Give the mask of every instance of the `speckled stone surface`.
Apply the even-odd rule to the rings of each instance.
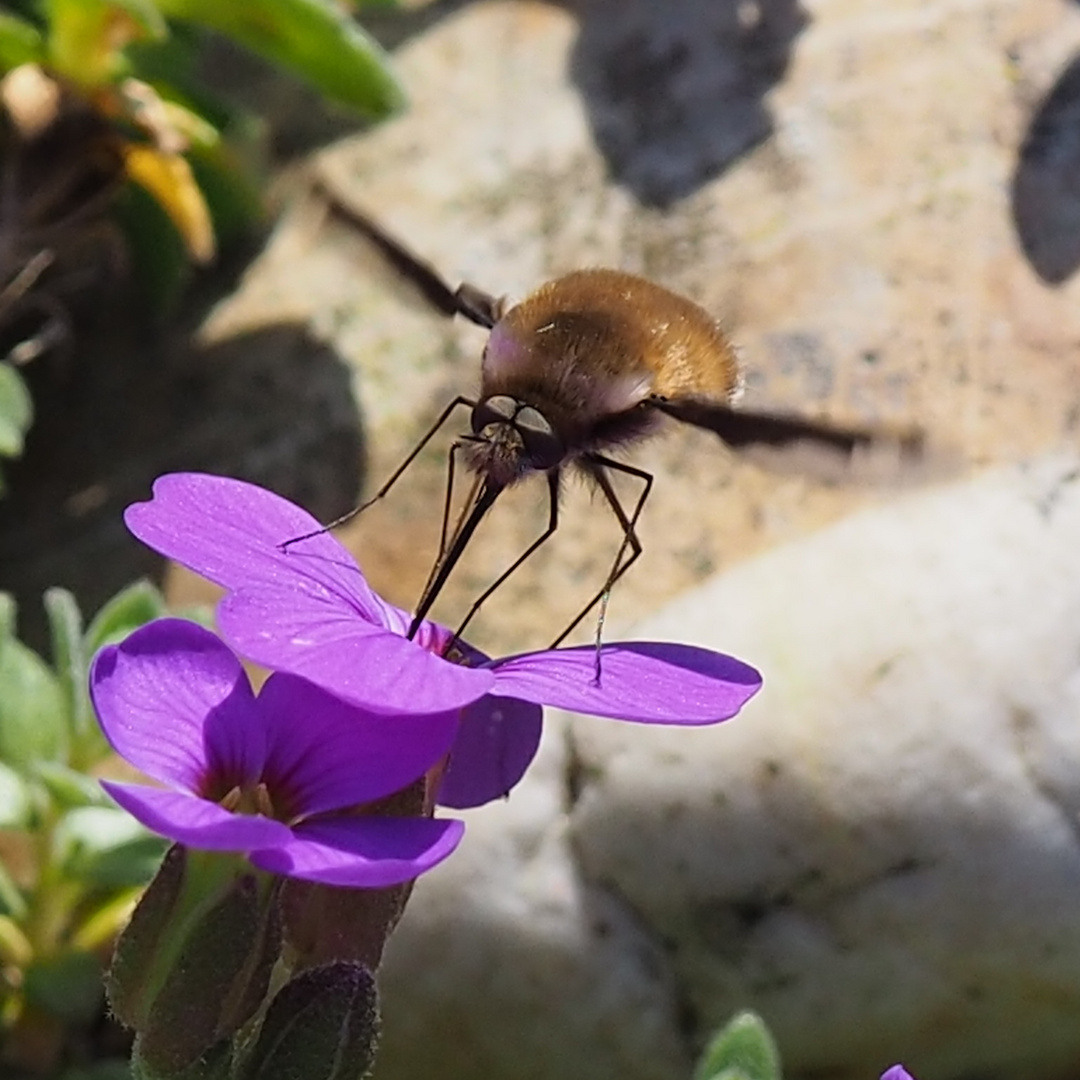
[[[737,344],[747,373],[746,403],[848,421],[918,422],[929,432],[931,474],[957,476],[966,466],[1011,460],[1071,437],[1080,404],[1076,357],[1080,328],[1075,280],[1049,284],[1017,237],[1024,192],[1037,188],[1044,233],[1063,249],[1069,150],[1062,114],[1039,106],[1080,42],[1080,13],[1055,2],[896,2],[883,9],[864,0],[740,5],[689,0],[663,5],[595,2],[574,6],[484,2],[451,9],[398,52],[414,108],[400,119],[325,152],[312,167],[343,199],[370,212],[447,276],[518,298],[551,275],[583,265],[611,265],[646,274],[693,297],[716,314]],[[368,489],[389,473],[449,399],[476,391],[483,331],[430,313],[354,234],[327,219],[317,199],[299,199],[265,254],[205,329],[211,340],[275,317],[301,319],[352,365],[369,447]],[[632,461],[656,474],[657,485],[640,527],[647,554],[614,595],[611,618],[630,622],[716,570],[926,479],[899,475],[893,484],[838,483],[789,468],[767,469],[723,451],[713,436],[673,425],[671,433],[634,451]],[[619,540],[617,524],[585,491],[570,486],[558,536],[489,604],[474,631],[482,644],[509,649],[552,638],[603,578]],[[385,504],[344,531],[372,578],[399,603],[413,604],[430,567],[444,488],[444,443],[432,446]],[[448,621],[542,529],[546,511],[542,483],[506,496],[436,610]],[[1022,151],[1038,118],[1058,142]]]
[[[732,456],[703,432],[676,428],[631,456],[657,478],[640,530],[647,552],[612,598],[610,634],[631,625],[736,651],[765,670],[769,690],[741,719],[710,732],[655,732],[553,720],[540,766],[508,802],[473,816],[463,852],[419,886],[386,964],[383,1080],[433,1075],[459,1080],[649,1080],[682,1075],[709,1027],[743,1005],[759,1005],[780,1032],[789,1076],[856,1080],[903,1058],[924,1079],[1058,1080],[1079,1062],[1076,808],[1077,508],[1072,460],[1080,411],[1079,8],[1052,0],[849,0],[491,2],[433,5],[397,55],[415,104],[403,118],[324,152],[311,168],[345,200],[367,211],[456,281],[519,297],[561,270],[603,264],[643,273],[694,298],[716,314],[740,348],[749,404],[850,421],[923,425],[931,448],[925,467],[884,484],[837,481]],[[279,317],[300,321],[349,363],[367,434],[369,490],[388,474],[453,396],[476,392],[482,331],[436,317],[312,197],[299,197],[238,292],[204,328],[211,342]],[[482,612],[474,639],[494,652],[545,644],[604,577],[619,539],[617,526],[582,487],[569,488],[559,534]],[[430,567],[443,497],[445,443],[432,445],[389,498],[342,532],[377,587],[405,607],[414,603]],[[449,622],[544,526],[543,484],[528,484],[498,505],[435,612]]]

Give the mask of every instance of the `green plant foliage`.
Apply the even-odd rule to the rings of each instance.
[[[125,44],[132,37],[162,38],[168,33],[165,19],[152,0],[46,0],[45,9],[49,30],[46,40],[47,59],[52,68],[77,84],[91,90],[127,74],[125,56],[115,43],[118,39]],[[121,20],[127,20],[126,33],[119,34]]]
[[[109,946],[128,917],[136,895],[155,872],[167,846],[109,800],[92,773],[111,753],[93,717],[86,680],[94,651],[163,613],[163,599],[154,587],[140,582],[115,595],[86,627],[74,597],[63,589],[51,589],[44,598],[51,630],[52,663],[17,639],[15,602],[0,592],[0,828],[5,829],[4,863],[0,863],[0,985],[0,1047],[24,1061],[42,1054],[44,1067],[61,1052],[41,1036],[43,1029],[62,1045],[68,1027],[77,1029],[97,1020],[104,1006],[102,964]],[[108,1071],[84,1074],[89,1079],[128,1074]]]
[[[59,760],[67,748],[68,716],[60,681],[39,655],[16,639],[11,626],[0,637],[0,761],[16,769],[24,769],[38,760]]]
[[[693,1073],[693,1080],[781,1080],[781,1068],[779,1054],[773,1038],[761,1017],[749,1010],[738,1014],[716,1034],[702,1055]]]
[[[56,860],[66,877],[88,884],[113,888],[136,886],[144,883],[157,867],[167,845],[161,838],[150,834],[124,810],[111,806],[80,807],[66,814],[57,829],[55,839]]]
[[[24,63],[40,61],[44,55],[44,43],[40,31],[31,23],[9,12],[0,12],[0,69],[7,70]]]
[[[93,1020],[101,1009],[101,963],[91,954],[84,951],[71,950],[32,963],[25,971],[24,990],[27,1000],[40,1010],[74,1024],[85,1024]]]
[[[311,83],[327,97],[376,119],[403,106],[403,91],[390,70],[389,59],[380,46],[336,4],[322,0],[209,0],[159,0],[159,5],[168,17],[190,20],[217,31]]]
[[[33,420],[33,409],[29,392],[22,377],[13,365],[0,361],[0,457],[16,457],[22,454],[25,435]],[[0,477],[0,494],[3,490],[3,483]]]
[[[141,580],[123,589],[107,601],[91,621],[86,632],[86,650],[90,656],[107,645],[117,643],[125,638],[135,629],[165,614],[165,604],[161,593],[149,582]]]

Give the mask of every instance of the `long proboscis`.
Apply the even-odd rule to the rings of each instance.
[[[407,636],[411,640],[416,634],[468,544],[477,527],[503,490],[503,485],[494,484],[489,478],[485,478],[482,486],[472,506],[467,509],[448,549],[440,561],[437,569],[417,605]]]

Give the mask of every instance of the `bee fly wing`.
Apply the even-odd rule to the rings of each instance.
[[[317,177],[312,184],[312,190],[325,204],[331,216],[368,240],[398,275],[411,283],[431,306],[447,316],[461,315],[489,330],[499,320],[506,302],[466,283],[455,289],[428,263],[415,254],[367,214],[346,202],[325,180]]]
[[[745,456],[769,468],[820,476],[827,479],[854,478],[882,480],[920,461],[924,450],[924,436],[920,429],[883,426],[845,427],[798,416],[733,408],[729,405],[699,398],[653,400],[658,410],[681,422],[713,432],[728,446]]]

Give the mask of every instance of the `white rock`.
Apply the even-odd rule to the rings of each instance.
[[[1080,1055],[1080,623],[1080,460],[1058,455],[860,513],[814,536],[775,550],[697,589],[640,628],[639,636],[697,641],[749,659],[765,673],[766,688],[737,720],[710,729],[660,729],[583,718],[551,723],[541,764],[508,801],[472,814],[462,852],[421,884],[391,947],[384,982],[387,1029],[379,1077],[600,1079],[685,1076],[692,1053],[715,1025],[743,1006],[759,1008],[778,1034],[789,1076],[872,1077],[897,1058],[925,1077],[1043,1078],[1063,1075]]]

